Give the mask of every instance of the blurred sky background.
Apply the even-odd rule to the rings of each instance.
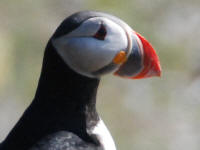
[[[119,150],[199,150],[200,148],[200,42],[200,0],[110,0],[22,0],[18,1],[10,0],[1,0],[0,3],[0,101],[0,141],[2,141],[30,103],[34,95],[37,85],[41,68],[44,49],[48,40],[63,19],[73,13],[82,10],[96,10],[110,13],[120,18],[126,22],[135,30],[147,38],[153,45],[159,55],[163,71],[161,78],[156,78],[140,80],[126,80],[110,75],[103,77],[98,94],[98,110],[105,123],[111,132]]]

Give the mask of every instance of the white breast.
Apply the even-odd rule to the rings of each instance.
[[[95,134],[99,140],[102,145],[103,149],[104,150],[116,150],[116,147],[112,137],[104,123],[101,119],[100,120],[97,125],[96,125],[92,131],[92,134]]]

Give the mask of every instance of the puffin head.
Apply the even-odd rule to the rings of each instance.
[[[99,12],[84,11],[72,15],[63,21],[54,34],[51,39],[52,44],[59,55],[63,60],[71,69],[80,74],[92,78],[98,78],[103,75],[108,73],[112,73],[118,76],[122,77],[135,79],[156,76],[160,76],[161,70],[160,63],[155,51],[151,45],[146,39],[136,32],[123,21],[118,18],[111,15]]]

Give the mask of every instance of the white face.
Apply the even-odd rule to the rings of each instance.
[[[90,77],[97,77],[91,73],[95,72],[112,63],[112,61],[117,54],[121,51],[127,51],[128,44],[128,40],[126,32],[122,27],[111,20],[103,17],[95,17],[89,19],[85,21],[77,28],[71,32],[63,36],[52,40],[53,44],[57,51],[69,67],[75,71],[83,75]],[[116,68],[112,68],[109,72],[114,72],[118,67],[117,65]]]

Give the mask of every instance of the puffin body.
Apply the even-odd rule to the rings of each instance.
[[[156,76],[160,76],[161,69],[158,58],[153,48],[144,38],[134,31],[124,22],[118,18],[111,15],[99,12],[86,11],[76,13],[65,19],[57,29],[46,46],[41,74],[37,90],[34,99],[15,126],[8,135],[6,139],[0,144],[0,150],[11,150],[15,149],[20,150],[116,150],[114,142],[109,132],[97,112],[96,107],[96,98],[97,90],[101,76],[110,73],[124,78],[135,79]]]

